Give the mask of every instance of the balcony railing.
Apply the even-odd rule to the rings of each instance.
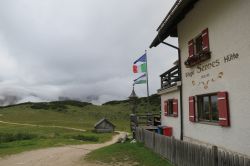
[[[161,114],[159,113],[146,113],[144,114],[131,114],[130,117],[131,127],[134,126],[138,127],[139,126],[157,126],[161,124],[160,118],[161,120]]]
[[[164,73],[160,75],[161,79],[161,88],[160,90],[166,89],[171,87],[177,85],[177,82],[181,80],[180,77],[179,66],[177,65],[173,67]]]

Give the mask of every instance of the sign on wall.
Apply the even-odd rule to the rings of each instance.
[[[219,67],[222,64],[229,64],[229,63],[238,59],[239,59],[239,54],[237,53],[232,53],[225,56],[223,57],[207,63],[197,65],[192,71],[188,72],[185,73],[185,77],[188,78],[194,78],[191,82],[193,86],[201,86],[205,89],[208,89],[209,85],[223,78],[224,74],[224,71],[219,71],[215,74],[211,72],[211,68],[212,69]],[[195,78],[195,74],[196,76],[197,74],[201,75],[200,78]]]

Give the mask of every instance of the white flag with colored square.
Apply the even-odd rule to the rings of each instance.
[[[147,83],[147,78],[146,74],[143,74],[143,75],[134,80],[134,84],[142,84]]]

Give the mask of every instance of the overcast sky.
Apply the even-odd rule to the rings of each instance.
[[[99,104],[111,100],[115,100],[126,99],[130,94],[132,89],[133,79],[139,76],[132,73],[132,65],[135,60],[140,57],[149,46],[157,33],[156,29],[172,6],[175,0],[99,0],[0,0],[0,104],[8,104],[14,102],[39,101],[45,101],[58,100],[58,96],[87,101]],[[171,67],[173,62],[177,59],[177,52],[171,48],[161,45],[148,51],[148,59],[149,81],[150,94],[154,94],[160,87],[160,82],[159,75]],[[146,96],[146,85],[136,85],[135,89],[138,96]],[[168,41],[176,45],[177,39],[168,39]]]

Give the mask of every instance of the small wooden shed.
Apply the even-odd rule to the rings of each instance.
[[[96,132],[102,133],[109,132],[114,132],[115,128],[115,125],[113,124],[105,118],[102,118],[101,120],[96,123],[94,127]]]

